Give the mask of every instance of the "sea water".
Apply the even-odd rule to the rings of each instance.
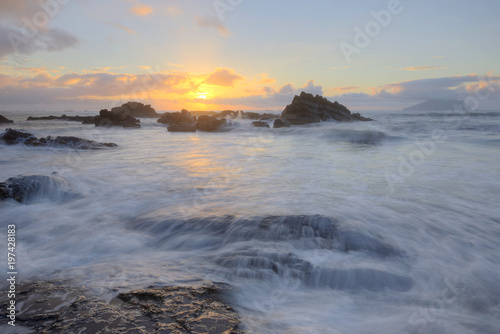
[[[27,116],[39,113],[4,113],[17,122],[3,126],[28,131],[38,137],[66,135],[119,144],[117,148],[78,151],[66,148],[13,146],[0,145],[0,181],[19,175],[52,175],[64,178],[79,197],[66,202],[43,191],[26,202],[0,201],[1,228],[5,230],[0,245],[6,251],[6,225],[16,224],[18,280],[66,279],[108,300],[122,291],[151,286],[204,284],[209,281],[230,283],[234,288],[233,303],[243,319],[242,328],[250,333],[499,333],[500,323],[500,112],[374,112],[363,113],[376,121],[347,123],[328,122],[280,129],[253,128],[250,120],[232,119],[229,131],[214,133],[170,133],[154,119],[142,119],[142,129],[102,128],[65,121],[26,121]]]

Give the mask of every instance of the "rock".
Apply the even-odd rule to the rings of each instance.
[[[0,139],[5,141],[8,145],[16,144],[20,142],[22,142],[26,139],[31,137],[35,137],[32,134],[16,130],[10,128],[5,130],[7,131],[1,136],[0,135]]]
[[[140,121],[137,119],[125,113],[112,112],[107,110],[108,109],[104,109],[100,111],[100,115],[95,118],[95,126],[102,127],[121,126],[125,128],[141,128]]]
[[[227,110],[225,110],[221,112],[215,117],[224,118],[228,117],[231,118],[238,118],[254,120],[266,120],[274,118],[278,117],[277,116],[273,114],[266,113],[262,114],[254,112],[247,112],[239,110],[237,111]]]
[[[275,128],[290,127],[290,122],[286,119],[277,119],[274,121],[273,128]]]
[[[126,333],[149,333],[158,334],[162,333],[183,334],[244,334],[239,328],[240,320],[234,309],[224,301],[224,295],[228,293],[229,286],[222,284],[216,284],[200,287],[169,286],[161,288],[149,288],[122,293],[108,302],[97,296],[92,295],[82,287],[76,287],[66,282],[55,281],[43,282],[35,282],[17,283],[16,290],[17,313],[15,327],[19,332],[50,333],[107,333],[111,334]],[[5,293],[0,298],[0,306],[6,310],[10,301]]]
[[[27,121],[49,120],[58,120],[73,121],[82,122],[82,124],[94,124],[95,122],[95,118],[98,116],[69,116],[65,115],[59,116],[54,116],[50,115],[50,116],[35,117],[31,116],[27,118]]]
[[[90,140],[69,136],[60,136],[53,138],[50,136],[40,139],[29,133],[28,133],[8,128],[4,134],[0,136],[0,140],[4,140],[6,144],[10,145],[22,143],[28,146],[44,146],[59,147],[57,146],[67,147],[75,149],[98,149],[106,147],[116,147],[117,145],[113,143],[100,143]]]
[[[157,122],[159,123],[173,125],[171,124],[184,125],[191,125],[195,124],[196,120],[187,110],[184,109],[180,112],[176,112],[164,113],[161,117]]]
[[[263,127],[270,128],[269,124],[267,122],[263,121],[255,121],[251,123],[254,125],[252,126],[257,127]]]
[[[358,114],[351,114],[348,108],[337,102],[331,102],[325,98],[319,95],[314,96],[303,91],[299,96],[295,96],[291,104],[287,106],[280,116],[280,120],[287,119],[291,125],[300,125],[312,123],[317,123],[323,121],[333,120],[347,122],[358,120],[361,121],[370,121],[373,119],[365,118]]]
[[[13,123],[13,121],[8,119],[5,117],[1,115],[0,116],[0,123]]]
[[[61,202],[64,202],[83,197],[74,191],[68,181],[60,176],[56,172],[49,176],[43,175],[21,175],[17,177],[10,178],[4,182],[0,182],[0,200],[13,199],[19,202],[28,203],[38,200],[49,200]]]
[[[169,132],[196,132],[196,125],[176,124],[171,124],[173,125],[169,125],[167,128]]]
[[[146,105],[142,103],[138,102],[133,102],[129,101],[120,107],[111,108],[111,112],[118,114],[126,114],[133,117],[156,118],[160,117],[160,116],[151,105]]]
[[[223,119],[219,119],[213,116],[200,116],[197,121],[196,126],[197,129],[201,131],[212,132],[220,130],[220,128],[227,125],[227,121],[224,117]]]

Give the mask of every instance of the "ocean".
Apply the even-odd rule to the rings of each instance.
[[[50,175],[56,171],[80,197],[67,202],[51,187],[23,204],[12,201],[0,202],[1,235],[6,235],[7,225],[16,224],[18,281],[65,279],[109,300],[122,291],[153,286],[202,284],[207,281],[228,283],[235,288],[232,303],[242,318],[242,329],[250,333],[358,333],[440,333],[444,334],[499,333],[500,321],[500,111],[454,112],[419,112],[373,111],[361,113],[375,122],[325,123],[277,129],[253,128],[250,120],[234,119],[229,131],[217,133],[171,133],[154,119],[142,119],[142,129],[102,128],[65,121],[26,121],[26,117],[61,113],[10,112],[2,114],[16,123],[3,126],[32,132],[37,137],[65,135],[119,144],[116,148],[80,151],[64,148],[13,146],[0,145],[0,181],[22,174]],[[6,236],[0,240],[1,251],[7,250]]]

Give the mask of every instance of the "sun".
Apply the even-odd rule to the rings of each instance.
[[[207,99],[207,94],[205,93],[198,93],[197,96],[198,94],[197,98],[200,99],[205,99],[203,100]]]

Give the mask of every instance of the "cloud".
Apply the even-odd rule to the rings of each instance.
[[[132,0],[128,2],[131,2],[135,4],[135,5],[129,9],[130,12],[138,16],[146,16],[152,13],[153,13],[153,11],[152,7],[142,4],[138,1],[136,0]]]
[[[61,29],[52,29],[38,30],[37,33],[29,35],[20,27],[13,25],[0,25],[0,58],[12,54],[18,54],[29,55],[39,51],[46,51],[50,52],[61,51],[71,47],[75,47],[79,41],[77,38]]]
[[[244,79],[241,75],[235,74],[233,70],[225,69],[217,69],[216,71],[209,75],[205,82],[207,84],[218,86],[227,87],[233,87],[236,82]]]
[[[231,33],[225,26],[220,19],[210,16],[205,16],[201,17],[199,16],[195,16],[195,19],[198,26],[202,27],[213,28],[217,29],[220,35],[224,37],[227,37],[231,35]]]
[[[230,98],[216,98],[206,102],[213,103],[228,107],[237,106],[248,109],[271,109],[282,110],[284,106],[290,104],[294,96],[299,94],[303,91],[313,94],[318,94],[322,95],[323,91],[322,87],[314,85],[314,80],[310,80],[305,85],[297,89],[291,82],[279,87],[264,86],[259,94]]]
[[[412,66],[414,67],[410,67],[404,68],[404,70],[409,71],[419,71],[426,70],[443,69],[447,69],[448,67],[430,66]]]
[[[136,31],[133,30],[123,25],[113,22],[106,22],[109,24],[117,28],[125,31],[130,34],[136,34]]]

